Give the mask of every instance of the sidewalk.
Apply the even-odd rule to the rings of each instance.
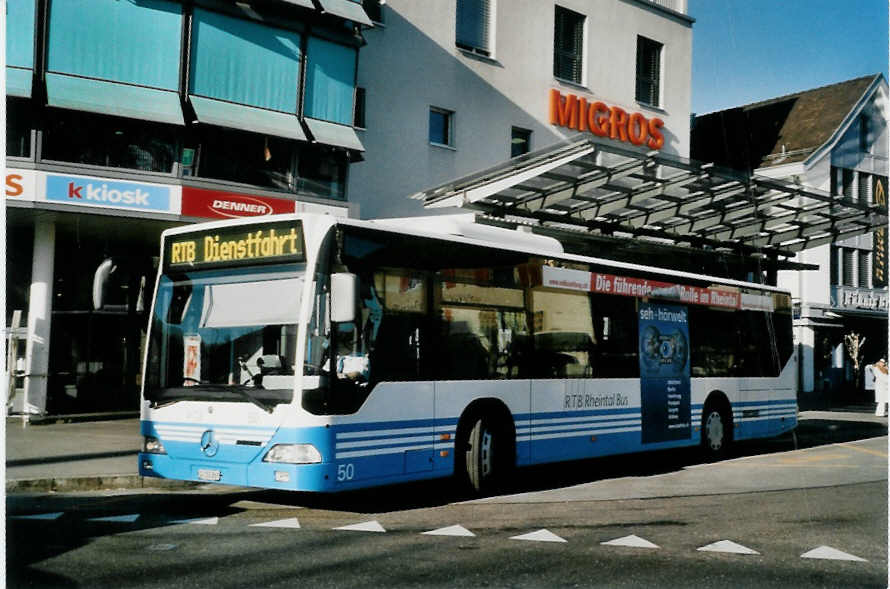
[[[23,427],[20,418],[8,418],[6,425],[6,493],[86,491],[105,489],[136,489],[146,487],[187,487],[197,484],[149,477],[144,479],[138,475],[137,455],[142,443],[138,418],[61,423],[45,419],[43,424],[31,424]],[[871,424],[871,434],[881,431],[877,426],[882,425],[886,428],[888,418],[876,416],[864,406],[836,408],[830,411],[804,411],[800,413],[798,431],[827,444],[838,440],[838,435],[855,437],[863,428],[855,425]]]
[[[137,456],[142,444],[138,418],[117,419],[98,421],[78,421],[66,423],[33,423],[23,427],[21,418],[7,418],[5,446],[6,468],[6,493],[27,492],[73,491],[105,489],[180,486],[188,483],[152,478],[144,478],[138,475]]]

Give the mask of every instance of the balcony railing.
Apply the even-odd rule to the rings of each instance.
[[[831,300],[831,306],[834,308],[848,310],[863,310],[888,312],[888,289],[877,289],[850,287],[846,286],[833,285],[830,292]]]

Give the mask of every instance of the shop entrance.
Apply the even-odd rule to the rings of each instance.
[[[66,215],[57,221],[49,368],[47,386],[47,412],[54,415],[137,410],[147,318],[162,230],[177,224],[135,219],[78,215]],[[93,309],[93,277],[100,264],[109,258],[116,261],[105,290],[105,305],[99,312]]]

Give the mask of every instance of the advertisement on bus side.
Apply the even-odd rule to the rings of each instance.
[[[690,401],[691,391],[688,310],[685,306],[645,303],[640,305],[639,316],[639,353],[641,388],[642,424],[642,440],[643,444],[687,439],[691,438],[691,408]]]

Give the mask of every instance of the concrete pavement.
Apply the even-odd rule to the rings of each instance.
[[[102,489],[183,486],[191,486],[195,484],[138,476],[137,455],[141,445],[141,438],[138,418],[129,418],[98,421],[80,421],[63,423],[46,420],[41,424],[22,425],[21,419],[9,418],[6,424],[6,493],[97,490]],[[828,411],[805,411],[800,414],[798,433],[806,433],[809,446],[863,439],[887,434],[887,418],[875,416],[862,407]]]

